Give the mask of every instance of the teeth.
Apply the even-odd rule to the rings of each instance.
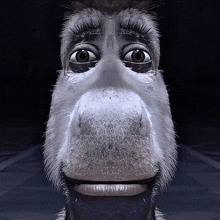
[[[131,196],[139,194],[147,190],[147,185],[145,184],[77,184],[73,187],[76,191],[85,195],[94,196]]]

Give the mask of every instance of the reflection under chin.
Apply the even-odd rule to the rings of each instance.
[[[90,220],[98,220],[96,219],[103,220],[133,220],[148,219],[150,202],[151,200],[151,194],[147,191],[137,195],[133,196],[90,196],[84,195],[75,191],[69,192],[70,199],[69,204],[65,207],[68,207],[67,214],[67,220],[79,219]]]
[[[121,195],[113,196],[101,196],[85,195],[76,191],[75,188],[76,185],[84,185],[79,181],[75,184],[66,177],[64,175],[63,182],[65,191],[64,195],[69,195],[66,198],[66,212],[67,216],[65,220],[81,219],[86,220],[130,220],[155,219],[150,217],[155,213],[150,213],[149,209],[154,210],[154,202],[151,202],[154,200],[152,192],[155,185],[156,177],[152,178],[148,183],[138,185],[142,185],[146,185],[146,190],[136,195],[124,196],[126,195],[120,196]],[[103,185],[107,185],[111,188],[112,185],[119,185],[121,184],[116,184],[108,183]],[[126,183],[122,185],[137,185],[135,181],[134,184],[128,184]],[[94,183],[94,185],[102,185]]]

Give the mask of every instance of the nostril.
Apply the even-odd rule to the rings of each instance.
[[[73,118],[70,125],[70,129],[73,136],[78,135],[81,133],[81,126],[82,128],[81,119],[80,117],[77,113]]]
[[[74,133],[72,134],[83,135],[92,135],[94,132],[92,119],[90,118],[84,117],[83,115],[81,116],[77,116],[72,123],[72,129],[73,131],[75,130],[76,132],[72,132]]]
[[[81,120],[82,122],[80,115],[78,118],[78,127],[81,128],[82,126]]]
[[[143,127],[142,122],[139,123],[139,124],[140,129],[141,128]]]
[[[151,128],[150,123],[150,119],[147,114],[144,113],[146,112],[142,112],[141,116],[140,117],[139,127],[141,132],[141,134],[145,135],[149,135]]]
[[[142,128],[143,127],[142,118],[142,114],[140,117],[139,127]]]

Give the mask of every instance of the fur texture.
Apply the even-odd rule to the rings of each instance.
[[[149,204],[146,219],[164,220],[163,216],[156,207],[156,198],[165,188],[172,178],[175,170],[177,154],[174,129],[170,109],[168,95],[161,72],[158,70],[160,54],[159,37],[155,18],[144,9],[139,9],[140,5],[132,1],[126,4],[122,1],[104,1],[100,5],[95,1],[86,1],[85,4],[78,3],[73,6],[73,12],[67,16],[61,36],[61,58],[63,68],[60,72],[53,94],[49,120],[47,125],[46,138],[44,149],[45,165],[48,177],[56,188],[65,196],[66,208],[59,213],[57,220],[73,220],[74,212],[76,205],[73,191],[90,196],[94,194],[100,196],[116,195],[118,188],[125,199],[128,194],[125,187],[116,187],[119,183],[154,179],[152,185],[146,185],[148,192],[146,204]],[[87,50],[92,59],[85,62],[76,61],[75,54]],[[144,61],[135,63],[130,56],[135,51],[141,51],[144,56]],[[83,188],[83,183],[78,188],[72,185],[69,179],[82,181],[87,186]],[[114,182],[112,186],[100,187],[99,183]],[[94,187],[84,181],[96,182]],[[113,194],[105,189],[113,189]],[[134,189],[138,188],[134,183]]]

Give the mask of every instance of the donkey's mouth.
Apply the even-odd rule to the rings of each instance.
[[[147,185],[145,184],[76,184],[74,188],[76,191],[85,195],[94,196],[131,196],[139,194],[147,190]]]
[[[137,195],[146,191],[150,190],[153,183],[155,179],[155,177],[150,178],[150,179],[134,181],[113,182],[90,181],[78,180],[72,179],[68,177],[66,177],[67,182],[69,187],[78,192],[79,193],[90,196],[132,196]]]

